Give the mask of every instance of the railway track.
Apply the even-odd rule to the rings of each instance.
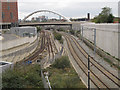
[[[87,65],[83,64],[85,63],[83,62],[75,51],[72,44],[71,43],[68,37],[66,37],[66,42],[67,40],[68,47],[72,56],[78,65],[82,70],[85,74],[87,76],[88,76],[88,72],[87,74],[88,70]],[[92,78],[91,79],[92,83],[96,86],[96,88],[100,89],[98,88],[106,88],[110,89],[98,78],[99,77],[95,74],[90,70]],[[93,80],[93,78],[94,78],[94,79]]]
[[[50,53],[52,53],[52,57],[54,57],[54,52],[51,39],[50,37],[50,33],[46,31],[42,31],[41,34],[41,40],[38,42],[41,42],[39,46],[37,48],[33,55],[30,56],[21,61],[20,60],[20,64],[22,62],[30,61],[34,62],[38,59],[40,54],[43,53],[46,48],[48,49],[48,53],[50,57]]]
[[[114,82],[112,83],[115,83],[119,88],[120,86],[118,83],[118,82],[120,79],[112,73],[110,72],[106,69],[100,64],[92,57],[90,57],[90,60],[93,65],[102,73],[112,81]],[[75,44],[78,44],[76,45],[77,47],[86,58],[88,57],[88,53],[83,49],[75,38],[71,37]]]
[[[53,38],[54,37],[51,32],[51,42],[53,45],[55,53],[58,53],[58,51]]]
[[[34,53],[34,54],[30,56],[19,62],[18,63],[29,61],[35,62],[38,58],[40,53],[42,53],[46,47],[47,45],[46,41],[47,39],[47,38],[45,34],[47,32],[43,31],[40,33],[42,33],[41,36],[41,43],[39,47],[38,45],[38,47]]]
[[[46,41],[45,36],[45,32],[41,32],[44,33],[42,35],[40,48],[38,48],[38,50],[30,57],[23,61],[29,61],[29,60],[33,62],[37,59],[38,59],[39,54],[43,52],[46,46],[45,39]]]
[[[119,78],[109,71],[98,62],[92,57],[90,55],[90,63],[92,63],[92,65],[93,65],[102,73],[107,77],[120,88],[120,83],[118,83],[120,80],[120,78]],[[86,58],[88,58],[89,54],[83,49],[75,38],[71,37],[71,38],[74,42],[79,50],[84,56]]]
[[[89,54],[82,48],[76,39],[71,36],[67,35],[64,35],[64,36],[66,39],[68,45],[69,51],[70,49],[71,54],[76,61],[79,66],[86,75],[87,77],[88,73],[87,75],[88,70],[87,72],[87,66],[81,59],[78,54],[78,52],[77,54],[72,44],[71,43],[70,39],[72,39],[73,43],[75,43],[75,44],[80,52],[84,55],[85,58],[88,58]],[[116,76],[110,72],[106,69],[100,64],[95,60],[94,59],[94,58],[90,56],[90,63],[92,63],[92,65],[93,65],[103,74],[115,84],[119,87],[120,87],[120,84],[119,86],[118,82],[120,79]],[[91,71],[91,78],[92,76],[91,80],[96,87],[99,88],[104,88],[111,89],[95,74],[91,69],[90,73]]]
[[[52,54],[52,58],[54,58],[54,55],[52,43],[50,37],[50,32],[49,34],[49,41],[50,47]]]

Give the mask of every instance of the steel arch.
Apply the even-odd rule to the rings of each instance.
[[[47,12],[55,14],[62,17],[64,19],[68,21],[68,22],[72,22],[71,21],[62,15],[57,13],[53,11],[47,10],[38,10],[40,11],[36,11],[30,14],[23,19],[23,22],[28,18],[34,14],[41,12]]]

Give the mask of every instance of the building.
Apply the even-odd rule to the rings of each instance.
[[[37,17],[34,17],[30,20],[33,22],[44,22],[48,20],[48,17],[46,16],[41,16]]]
[[[42,15],[44,16],[39,16],[41,23],[43,21],[47,21],[47,20],[46,16]]]
[[[0,0],[0,10],[1,8],[0,12],[1,16],[0,14],[0,22],[5,23],[18,23],[18,9],[17,0]]]
[[[31,20],[31,21],[35,21],[35,20],[34,16]]]
[[[36,36],[37,34],[37,28],[36,27],[32,27],[29,26],[25,27],[12,27],[10,30],[11,34],[14,34],[21,37],[27,37]]]
[[[38,19],[36,16],[36,21],[39,22],[41,22],[41,20],[38,16]]]

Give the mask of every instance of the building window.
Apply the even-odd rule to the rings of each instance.
[[[5,15],[3,11],[2,14],[2,19],[4,19]]]
[[[12,20],[13,18],[13,13],[11,11],[10,16]]]

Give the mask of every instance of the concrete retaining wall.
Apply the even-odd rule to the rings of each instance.
[[[118,59],[118,53],[119,55],[118,51],[119,47],[118,49],[118,37],[120,34],[119,34],[120,32],[118,32],[118,24],[99,24],[89,23],[85,23],[80,25],[83,26],[83,36],[89,40],[94,43],[94,33],[93,29],[94,30],[93,28],[96,28],[96,45],[100,48],[104,50],[106,52],[107,52],[113,56],[117,57]]]
[[[27,37],[21,37],[21,38],[10,41],[2,43],[2,48],[0,48],[0,52],[1,50],[5,50],[16,47],[27,43],[31,43],[35,41],[37,38],[37,36],[33,37],[29,37],[31,38]]]

